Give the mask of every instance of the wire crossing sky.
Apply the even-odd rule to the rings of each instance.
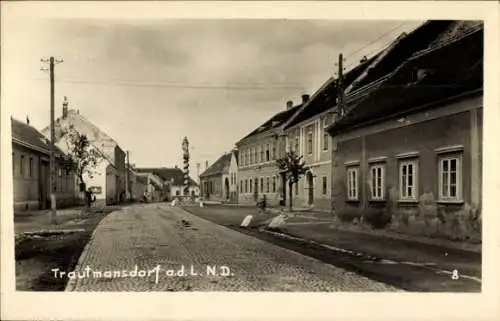
[[[14,118],[24,121],[29,115],[31,125],[39,129],[49,125],[49,76],[40,70],[40,58],[51,56],[64,59],[55,72],[56,117],[61,115],[63,97],[68,96],[69,108],[79,109],[80,113],[117,141],[124,150],[130,150],[131,163],[141,166],[182,166],[182,154],[178,146],[186,135],[190,141],[191,169],[200,163],[203,172],[206,160],[211,164],[223,153],[231,149],[235,142],[257,127],[274,114],[285,109],[286,101],[291,100],[299,104],[302,94],[312,94],[330,77],[334,76],[339,53],[344,53],[346,68],[354,67],[364,55],[373,55],[402,33],[420,25],[423,21],[263,20],[144,20],[140,21],[87,19],[40,19],[30,18],[9,22],[9,32],[3,40],[4,46],[3,59],[10,62],[2,66],[5,79],[3,104],[9,108]]]

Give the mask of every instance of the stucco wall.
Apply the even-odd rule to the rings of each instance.
[[[396,127],[387,122],[388,129],[338,141],[336,150],[332,154],[334,159],[333,166],[334,189],[332,193],[332,206],[337,214],[348,208],[358,208],[362,210],[375,207],[387,208],[393,216],[390,228],[406,233],[437,235],[453,238],[480,239],[480,220],[476,220],[480,212],[481,186],[481,177],[482,108],[476,109],[477,100],[469,100],[460,103],[460,108],[471,108],[464,111],[460,110],[453,112],[455,105],[446,107],[451,114],[432,119],[431,112],[421,114],[412,118],[395,120],[393,122],[405,122],[405,125]],[[454,146],[454,151],[446,155],[461,155],[461,169],[462,201],[453,203],[439,200],[439,183],[438,158],[441,154],[440,148]],[[401,154],[412,153],[412,158],[418,162],[418,170],[417,201],[403,202],[399,200],[399,165]],[[374,158],[386,158],[381,161],[385,166],[385,190],[386,200],[382,202],[370,201],[368,196],[370,183],[368,169],[369,161]],[[359,201],[347,201],[347,166],[359,166]],[[473,195],[473,190],[478,190],[478,196]],[[471,139],[475,132],[477,137]]]

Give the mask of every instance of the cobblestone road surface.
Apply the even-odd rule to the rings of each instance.
[[[76,275],[70,279],[67,290],[71,291],[397,291],[393,287],[383,284],[319,261],[212,223],[169,205],[148,204],[132,206],[110,214],[99,225],[75,269]],[[185,276],[171,276],[172,271],[177,272],[183,265],[185,270]],[[230,270],[230,274],[226,276],[227,270],[220,266],[227,266]],[[141,274],[146,276],[134,276],[134,270]],[[218,275],[206,275],[215,270]],[[191,275],[191,267],[198,275]],[[60,277],[59,272],[54,272],[54,277]],[[160,270],[154,270],[159,264]]]

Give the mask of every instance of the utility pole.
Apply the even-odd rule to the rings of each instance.
[[[55,75],[54,72],[54,68],[55,64],[63,62],[62,58],[55,60],[53,56],[48,59],[44,58],[40,59],[42,63],[49,63],[50,85],[50,161],[50,175],[49,186],[51,205],[51,212],[50,219],[53,224],[57,223],[56,220],[56,197],[55,193],[56,185],[55,161],[54,157],[55,145],[55,122],[54,101],[55,97],[54,82]],[[47,70],[42,67],[41,70]]]
[[[343,116],[345,113],[344,89],[343,78],[343,54],[341,53],[339,54],[338,67],[338,85],[339,93],[338,104],[339,108],[340,116]]]
[[[126,196],[127,200],[129,200],[131,198],[130,177],[129,178],[130,164],[129,152],[127,149],[126,155],[127,159],[125,176],[125,180]]]
[[[196,163],[197,171],[198,183],[200,183],[200,163]]]

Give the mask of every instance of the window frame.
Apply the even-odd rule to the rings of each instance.
[[[250,194],[253,193],[253,180],[251,177],[249,180],[249,192]]]
[[[31,157],[33,156],[29,157],[29,176],[30,178],[33,177],[33,157]]]
[[[21,177],[24,177],[24,168],[25,156],[24,154],[20,154],[20,160],[19,173]]]
[[[463,202],[463,157],[462,153],[451,153],[445,154],[438,155],[438,201],[443,202]],[[451,176],[451,160],[456,160],[455,175],[455,185],[456,189],[454,197],[447,195],[443,195],[443,165],[443,161],[447,161],[450,162],[448,166],[448,193],[451,194],[451,182],[450,184]]]
[[[385,163],[373,163],[369,165],[369,170],[370,200],[373,201],[384,201],[386,196],[385,189],[385,179],[386,167]],[[376,184],[374,187],[373,184],[373,179],[374,181],[373,173],[373,169],[381,169],[380,170],[380,186],[376,185],[378,184],[379,179],[378,174],[378,170],[376,172],[377,174],[375,178],[376,180]],[[380,196],[377,192],[379,190],[379,187],[380,187]],[[376,191],[375,196],[374,194],[374,190]]]
[[[313,153],[313,144],[314,146],[313,137],[313,132],[312,125],[311,125],[306,128],[307,132],[306,135],[307,147],[306,145],[308,155],[312,155]]]
[[[347,179],[346,183],[347,189],[347,199],[350,201],[359,201],[359,179],[360,167],[358,166],[348,166],[346,169]],[[350,179],[352,178],[351,173],[355,174],[354,175],[354,180]],[[354,186],[350,185],[352,181],[354,184]]]
[[[266,193],[270,193],[270,178],[268,175],[266,178]]]
[[[268,143],[267,142],[266,147],[265,156],[266,162],[269,162],[271,160],[270,149],[270,144]]]
[[[329,120],[326,116],[323,120],[323,145],[322,150],[323,152],[327,152],[330,148],[330,136],[327,131],[327,128],[329,124]]]
[[[322,194],[323,196],[327,196],[328,192],[328,179],[326,175],[322,176]]]
[[[272,177],[272,193],[276,193],[277,189],[276,188],[277,185],[276,184],[277,178],[274,174]]]
[[[264,177],[260,177],[260,192],[261,194],[264,193]]]
[[[399,185],[398,191],[399,201],[418,201],[419,195],[419,162],[418,158],[407,158],[403,159],[400,159],[398,163],[398,179]],[[411,187],[408,185],[408,175],[409,177],[408,166],[412,164],[412,173],[413,183]],[[404,180],[403,173],[403,169],[406,165],[406,172],[407,178]],[[411,188],[412,194],[410,197],[407,193],[409,188]],[[406,196],[405,193],[402,192],[406,192]]]

